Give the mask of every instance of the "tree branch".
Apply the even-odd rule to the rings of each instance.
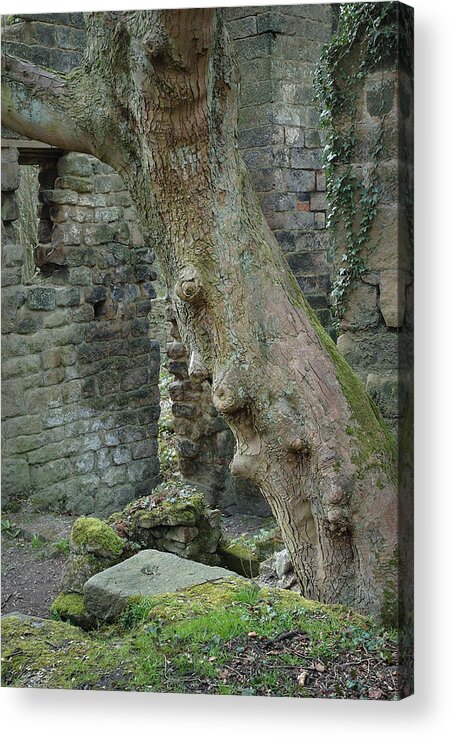
[[[66,150],[82,152],[95,155],[96,148],[94,138],[90,131],[90,119],[85,107],[81,108],[78,102],[79,96],[75,88],[80,80],[74,76],[64,79],[51,72],[39,68],[28,62],[21,61],[3,53],[2,58],[2,120],[3,124],[20,134]]]

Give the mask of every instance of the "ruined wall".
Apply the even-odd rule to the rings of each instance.
[[[354,86],[356,98],[354,128],[356,141],[352,156],[351,174],[354,178],[359,195],[374,194],[376,202],[369,212],[374,215],[367,239],[358,258],[362,259],[361,273],[353,280],[344,304],[337,343],[339,349],[360,377],[395,435],[401,430],[406,413],[413,379],[413,71],[405,65],[398,54],[386,59]],[[358,49],[351,58],[348,73],[354,73],[362,50]],[[335,272],[343,266],[343,249],[338,247],[335,256]],[[357,207],[357,219],[365,215],[365,205],[360,201]],[[349,121],[342,119],[342,133],[347,136]],[[343,245],[345,237],[339,223],[339,234]]]
[[[19,214],[14,194],[19,184],[20,172],[17,148],[2,148],[2,357],[2,504],[14,498],[30,498],[41,508],[100,514],[112,512],[128,501],[148,492],[158,481],[157,445],[159,346],[148,338],[148,315],[154,290],[153,251],[144,245],[129,197],[119,177],[107,166],[90,157],[70,153],[42,164],[40,175],[40,244],[34,255],[40,268],[28,283],[24,283],[24,246],[17,241],[13,224]]]
[[[318,106],[314,98],[313,76],[323,45],[331,38],[333,21],[332,5],[295,5],[229,8],[225,10],[229,29],[236,50],[241,74],[238,143],[244,160],[249,170],[267,220],[282,248],[302,290],[324,325],[329,328],[331,320],[329,307],[330,267],[328,260],[328,235],[326,231],[326,188],[322,160]]]
[[[314,105],[312,76],[322,45],[331,33],[331,11],[329,6],[286,6],[279,8],[231,8],[226,10],[226,16],[235,45],[242,78],[240,94],[239,145],[249,168],[265,214],[279,241],[300,284],[325,325],[331,325],[327,294],[329,283],[325,226],[325,184],[321,169],[318,112]],[[150,315],[150,335],[164,345],[164,335],[170,331],[167,362],[176,379],[171,391],[181,471],[186,478],[199,485],[212,505],[265,514],[268,509],[257,489],[241,480],[234,480],[227,469],[235,448],[232,433],[211,404],[209,384],[198,388],[187,380],[186,356],[174,323],[165,330],[158,324],[163,316],[163,302],[159,300],[154,315]],[[66,73],[78,63],[85,39],[81,14],[42,14],[19,17],[14,25],[8,28],[6,50],[15,55]],[[47,203],[41,209],[40,234],[44,239],[53,228]]]

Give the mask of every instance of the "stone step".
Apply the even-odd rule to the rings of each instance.
[[[221,567],[209,566],[179,557],[173,554],[151,550],[143,550],[132,557],[91,577],[85,584],[83,590],[85,606],[89,613],[102,621],[114,621],[126,607],[130,597],[151,596],[177,591],[206,582],[230,577],[233,572]]]

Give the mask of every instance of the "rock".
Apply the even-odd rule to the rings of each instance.
[[[112,528],[125,537],[129,544],[140,549],[156,549],[176,554],[184,558],[190,558],[203,563],[211,563],[216,551],[221,534],[220,520],[221,516],[219,511],[209,509],[202,494],[188,484],[178,486],[169,482],[165,482],[157,486],[150,495],[131,502],[124,510],[111,516],[108,522]]]
[[[50,607],[50,613],[53,618],[68,622],[73,625],[80,627],[85,630],[87,630],[95,626],[95,618],[88,614],[85,608],[84,601],[82,594],[62,592],[54,601]]]
[[[245,543],[221,541],[218,547],[218,554],[220,558],[221,564],[243,576],[250,578],[257,576],[259,574],[260,558],[250,547],[245,545]]]
[[[84,600],[87,611],[102,621],[113,621],[126,606],[130,597],[150,596],[177,591],[196,585],[230,576],[230,571],[220,567],[212,567],[180,558],[176,555],[150,550],[144,550],[124,561],[91,577],[84,586]]]
[[[72,553],[64,565],[62,575],[62,587],[65,592],[82,594],[85,582],[99,572],[114,565],[115,559],[97,558],[90,554],[76,554]]]
[[[257,581],[261,584],[269,584],[278,588],[294,590],[299,590],[299,583],[296,576],[287,550],[283,550],[275,553],[268,559],[260,564],[259,575]]]
[[[126,542],[105,522],[93,517],[80,517],[75,523],[72,529],[71,536],[71,550],[75,553],[81,554],[86,553],[91,554],[97,557],[111,559],[117,559],[122,553]]]
[[[167,538],[173,541],[180,542],[184,544],[190,543],[199,533],[199,529],[194,526],[189,527],[181,526],[174,526],[176,527],[169,528],[167,534]]]
[[[286,574],[292,570],[293,568],[287,549],[283,549],[282,551],[275,553],[274,558],[275,570],[278,578],[282,578]]]

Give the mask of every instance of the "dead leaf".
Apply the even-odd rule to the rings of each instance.
[[[319,661],[315,663],[315,667],[316,671],[320,672],[324,672],[325,670],[325,666]]]
[[[308,672],[304,671],[302,671],[297,677],[297,681],[298,685],[302,687],[305,685],[306,679],[308,675]]]
[[[374,699],[376,700],[381,698],[382,696],[382,691],[379,689],[375,688],[371,688],[368,692],[369,699]]]

